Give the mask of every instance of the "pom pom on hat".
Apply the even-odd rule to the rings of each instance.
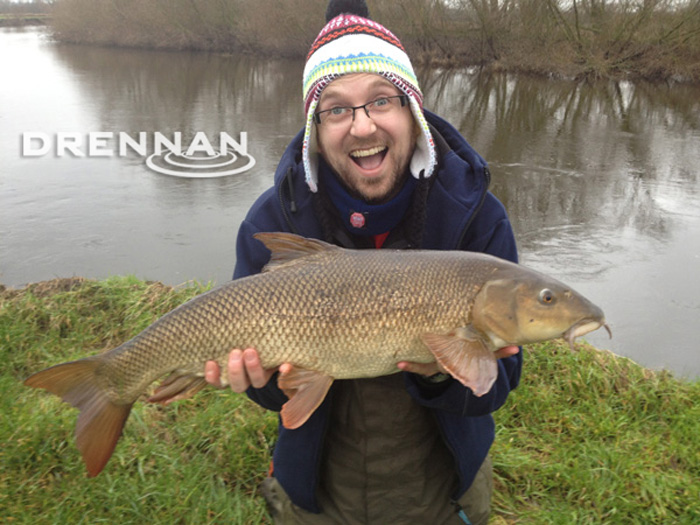
[[[344,14],[344,13],[357,15],[361,17],[369,19],[369,10],[364,0],[330,0],[330,1],[325,14],[327,22],[339,15]]]
[[[423,96],[409,58],[398,38],[383,26],[369,19],[365,1],[341,0],[331,0],[326,13],[328,22],[318,35],[308,54],[303,76],[303,91],[306,119],[302,156],[307,184],[313,193],[317,191],[318,151],[314,126],[314,114],[323,89],[334,80],[344,75],[356,73],[372,73],[380,75],[391,82],[403,93],[409,97],[409,104],[413,115],[421,131],[410,165],[410,171],[415,178],[432,176],[436,163],[436,155],[433,140],[422,110]]]

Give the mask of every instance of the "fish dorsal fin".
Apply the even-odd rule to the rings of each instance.
[[[271,252],[271,257],[269,262],[263,269],[264,272],[271,271],[290,264],[300,259],[311,255],[328,251],[341,250],[339,247],[316,239],[307,238],[294,234],[282,232],[258,232],[252,236],[262,242]]]
[[[474,395],[479,397],[487,393],[491,388],[498,374],[497,359],[484,340],[475,330],[468,326],[446,334],[437,334],[431,333],[423,334],[422,339],[436,359],[449,374],[473,391]]]

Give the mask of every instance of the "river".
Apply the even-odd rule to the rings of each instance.
[[[301,89],[302,62],[216,54],[115,49],[55,44],[39,29],[0,29],[0,55],[3,66],[0,108],[0,283],[11,286],[58,277],[81,276],[93,278],[127,274],[176,285],[190,280],[224,282],[230,278],[235,260],[235,238],[238,226],[254,199],[271,184],[276,162],[302,122]],[[700,334],[700,87],[673,83],[656,85],[613,82],[586,84],[509,75],[488,75],[469,70],[418,70],[427,106],[452,122],[491,165],[493,192],[503,201],[511,217],[523,263],[569,283],[604,309],[615,336],[610,341],[602,330],[586,337],[589,342],[655,369],[666,368],[683,377],[700,378],[700,358],[694,338]],[[167,142],[178,138],[200,164],[186,173],[238,172],[228,176],[196,178],[162,174],[166,166],[178,171],[181,162],[167,154]],[[224,135],[233,147],[232,155],[212,157],[210,150]],[[160,140],[164,154],[147,163],[147,157]],[[138,148],[148,143],[148,154]]]

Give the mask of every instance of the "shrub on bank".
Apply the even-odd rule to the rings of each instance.
[[[504,2],[487,2],[479,0],[407,0],[400,2],[382,2],[369,0],[368,4],[373,18],[386,25],[399,36],[416,62],[455,66],[487,66],[503,70],[593,78],[613,76],[641,77],[651,79],[673,78],[700,82],[700,3],[695,0],[644,0],[624,2],[609,2],[550,0],[516,0]],[[58,0],[53,7],[52,29],[60,41],[138,47],[256,53],[275,56],[304,57],[317,33],[324,23],[326,0],[258,0],[254,2],[242,0],[113,0],[107,3],[88,0]]]

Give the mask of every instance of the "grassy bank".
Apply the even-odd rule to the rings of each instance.
[[[256,487],[264,477],[277,420],[239,395],[208,389],[189,400],[165,408],[137,403],[115,452],[102,475],[88,480],[72,438],[77,411],[46,393],[24,387],[21,382],[28,374],[50,365],[113,347],[204,288],[196,286],[175,289],[130,278],[115,278],[97,282],[74,279],[40,283],[20,291],[0,290],[0,443],[0,520],[4,523],[265,523],[263,506]],[[557,343],[528,348],[522,384],[497,415],[497,442],[493,449],[496,485],[492,523],[700,523],[700,383],[679,382],[669,374],[648,371],[633,363],[585,346],[575,355]]]
[[[577,78],[626,77],[658,80],[671,78],[700,82],[700,0],[628,0],[617,2],[594,0],[509,0],[502,1],[470,0],[407,0],[400,2],[383,2],[368,0],[373,19],[384,24],[399,36],[416,62],[453,66],[479,66],[502,70],[541,74],[554,74]],[[242,0],[113,0],[107,3],[88,0],[57,0],[54,6],[52,26],[57,37],[63,41],[125,46],[246,52],[283,56],[304,57],[313,39],[323,25],[326,0],[257,0],[253,2]]]
[[[49,19],[48,15],[44,14],[9,15],[0,14],[0,27],[19,27],[30,26],[45,25],[48,23]]]

